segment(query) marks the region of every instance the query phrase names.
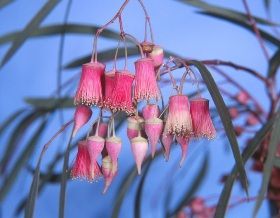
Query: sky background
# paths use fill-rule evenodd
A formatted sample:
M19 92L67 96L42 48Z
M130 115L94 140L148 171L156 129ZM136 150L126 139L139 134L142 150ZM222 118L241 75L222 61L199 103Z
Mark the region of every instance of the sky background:
M228 60L254 69L265 75L267 66L266 60L254 35L242 28L227 22L195 13L198 9L180 3L172 0L145 0L145 4L150 15L153 27L155 42L164 48L184 57L202 60L207 59L217 59ZM222 134L212 141L202 141L191 143L187 160L183 168L175 167L180 154L178 146L171 152L171 159L167 164L161 156L153 163L147 177L144 188L142 209L143 217L161 217L165 194L164 182L168 180L173 184L173 197L169 208L173 208L183 191L187 189L200 165L204 153L209 152L210 163L206 178L196 195L206 197L215 196L208 205L214 205L222 187L219 181L221 175L230 172L234 162L226 137ZM24 98L31 97L49 97L56 88L56 76L59 40L59 36L34 38L25 42L15 55L0 71L0 124L10 114L23 107L30 107L25 103ZM125 125L118 133L123 139L123 148L120 156L119 173L107 194L102 196L103 181L91 183L76 181L69 182L67 193L66 217L109 217L112 211L114 199L124 175L134 163L131 153L129 143L125 136ZM115 14L122 2L121 0L97 0L93 1L85 0L74 0L70 12L68 23L79 23L93 25L101 25L105 23ZM37 1L19 0L0 10L0 35L23 29L46 1ZM92 48L93 35L66 35L63 64L66 64L73 60L90 53ZM32 178L27 171L23 169L17 182L1 207L3 218L13 217L13 211L19 201L28 193ZM35 217L46 218L57 216L58 210L59 185L51 184L42 193L37 201ZM144 16L136 0L131 1L123 13L124 30L142 40L144 31ZM244 86L250 86L250 92L257 97L267 109L268 105L264 89L258 81L244 73L227 68L223 68ZM38 144L38 148L31 158L29 164L35 166L41 147L59 128L59 115L54 115L49 126ZM44 21L41 26L62 23L67 3L65 0L60 2ZM122 208L120 217L133 217L133 205L138 179L127 195ZM226 217L250 217L254 203L246 203L229 210ZM56 151L64 148L69 132L55 142L48 152L44 160L42 169L44 170ZM208 0L209 3L245 12L241 0L232 1ZM266 17L262 1L248 0L252 13L261 17ZM252 172L249 174L250 186L250 195L255 195L260 185L260 175ZM100 38L97 49L103 50L109 48L116 47L117 41ZM280 23L279 11L280 1L272 1L272 17L274 21ZM232 192L233 200L246 197L237 183ZM63 71L63 81L77 73L79 69ZM8 140L10 129L0 140L0 152L3 152L3 145ZM259 213L259 217L268 217L268 209L265 202ZM11 44L0 45L0 58L2 58ZM64 114L67 121L73 113L73 110L67 109ZM167 87L164 90L165 102L169 97L171 89ZM268 50L271 55L275 52L275 47L269 45ZM129 67L132 71L135 57L130 60ZM118 30L118 24L113 24L109 29ZM72 97L76 90L73 86L69 93ZM27 140L32 132L30 130L22 142ZM189 93L192 88L185 87L185 91ZM218 81L219 77L213 72L214 78ZM251 166L250 162L245 166L249 170ZM97 117L97 113L95 109L93 120ZM245 139L240 138L241 147ZM61 172L61 164L56 170ZM122 66L123 62L119 61L117 65ZM74 157L75 151L71 156L71 161ZM86 131L90 124L82 130ZM173 175L170 179L170 170Z

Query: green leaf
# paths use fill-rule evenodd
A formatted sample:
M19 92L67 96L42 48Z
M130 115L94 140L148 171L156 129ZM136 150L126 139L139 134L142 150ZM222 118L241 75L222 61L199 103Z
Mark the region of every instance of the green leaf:
M30 98L25 98L25 102L31 105L36 108L41 109L47 110L51 110L59 108L71 108L75 107L73 98L66 97L64 98L52 98L54 97L48 98L32 98L28 97Z
M227 179L224 186L217 205L215 213L215 218L225 217L225 215L227 207L231 193L233 185L235 180L238 175L237 166L235 165ZM259 146L267 135L271 130L273 124L273 120L270 120L258 131L248 145L244 150L242 154L243 160L245 162L253 155Z
M198 189L202 183L203 179L204 179L206 174L208 170L209 164L209 158L208 154L205 154L205 156L203 162L198 170L198 174L196 176L193 180L190 186L186 192L184 193L183 197L176 206L174 210L171 211L168 215L168 217L173 217L188 204L191 199Z
M274 165L274 161L276 152L277 152L277 148L280 142L280 110L279 110L275 120L274 123L271 135L271 138L269 143L267 156L264 165L261 188L258 195L255 205L254 211L253 213L253 217L256 217L258 211L261 206L266 194L270 177L271 176L271 172Z
M134 216L136 218L141 218L141 208L142 196L145 180L148 174L150 167L153 162L149 162L147 166L144 168L144 172L140 180L136 193L134 207L135 208L134 213L135 213Z
M21 115L27 110L25 109L21 109L17 111L8 117L3 123L0 127L0 136L9 126L10 125L16 120L19 119L20 115Z
M39 37L52 36L64 34L82 34L91 36L98 30L99 26L86 25L82 24L69 23L67 24L63 24L51 25L34 29L30 35L27 39L33 37ZM20 31L15 31L17 32L12 32L0 37L0 44L3 44L8 43L15 40L19 37L20 37L22 32ZM100 36L105 38L112 39L116 40L119 39L119 33L116 32L112 30L104 30Z
M31 138L25 147L25 148L21 153L15 164L10 171L10 174L6 177L5 178L0 190L0 203L4 199L9 192L13 185L20 171L26 162L30 157L34 151L35 147L43 132L46 126L47 122L47 121L44 120L40 125Z
M274 166L278 168L280 168L280 158L279 157L275 157L274 162Z
M24 117L14 129L15 130L11 133L8 144L7 144L5 149L4 154L0 162L0 169L1 173L4 173L6 169L7 166L12 158L12 156L18 144L28 128L36 119L42 115L43 115L43 112L36 111L32 111Z
M14 0L1 0L0 3L0 9L14 2Z
M21 46L32 33L35 30L33 29L37 29L46 16L49 15L52 10L60 1L61 0L49 0L40 10L28 24L25 28L26 29L22 30L20 35L14 40L12 45L5 55L1 63L1 67L3 67L10 59Z
M190 63L195 65L199 71L203 79L214 102L223 124L224 128L232 149L236 164L237 164L238 171L240 174L242 184L248 196L248 189L247 191L248 185L247 178L239 148L235 133L229 112L226 105L213 78L211 74L208 70L201 62L197 61L187 61Z
M279 48L272 57L269 61L269 64L268 77L273 77L275 76L278 69L280 65L280 48Z
M196 7L210 13L218 15L225 17L230 20L235 20L240 22L249 23L247 14L237 11L230 9L225 8L213 5L210 4L200 0L177 0L177 1ZM265 19L253 16L253 17L257 23L265 25L274 26L279 26L279 24L277 23L272 22Z

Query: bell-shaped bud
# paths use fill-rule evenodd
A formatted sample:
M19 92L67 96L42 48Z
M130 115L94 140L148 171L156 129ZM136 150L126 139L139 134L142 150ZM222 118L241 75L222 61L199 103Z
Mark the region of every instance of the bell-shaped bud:
M157 118L152 118L145 121L145 131L149 141L149 143L151 147L151 151L152 157L154 157L156 150L156 146L160 138L161 134L163 130L163 122L161 119Z
M119 154L121 150L122 143L121 138L114 136L107 138L105 142L106 149L112 161L112 162L114 169L117 165L117 162Z
M108 123L101 121L99 124L97 135L103 138L105 138L107 135L108 127ZM98 125L97 121L93 126L92 128L92 132L91 135L94 135L96 133L96 129Z
M137 137L139 133L140 130L140 134L143 128L144 121L143 118L142 118L138 116L134 116L127 118L127 135L130 140L133 138Z
M76 105L81 104L89 106L93 105L97 105L101 103L102 103L102 91L101 78L104 73L105 67L105 65L101 63L97 62L91 62L89 63L84 64L83 63L81 76L78 88L75 95L74 102Z
M141 167L147 152L148 148L148 143L146 139L140 136L137 136L131 140L131 146L134 158L136 163L137 169L139 176L141 173Z
M119 166L113 166L112 160L111 160L110 156L107 156L102 159L102 171L105 181L104 190L103 188L103 193L104 195L107 191L112 182L115 177L117 173L117 167Z
M142 112L143 117L146 121L147 120L151 118L158 118L160 114L160 111L158 105L154 104L147 104L147 105L143 107Z
M152 58L154 65L157 69L159 67L163 64L164 58L164 53L163 49L160 46L156 45L155 45L152 52L147 55L149 56L147 57Z
M206 137L209 139L213 139L216 135L216 131L212 122L212 120L209 111L209 100L202 98L199 98L191 100L190 107L191 114L193 125L193 136L196 137Z
M170 152L171 145L173 141L174 135L169 134L164 132L162 135L161 140L164 148L164 152L165 160L167 161L169 160Z
M181 168L183 164L183 163L185 160L187 152L189 142L189 138L186 138L181 136L177 136L176 139L176 141L180 144L181 150L181 158L180 162L179 164Z
M74 116L74 122L73 137L75 136L79 129L83 126L90 120L92 113L90 107L82 105L78 105L76 108L76 110Z

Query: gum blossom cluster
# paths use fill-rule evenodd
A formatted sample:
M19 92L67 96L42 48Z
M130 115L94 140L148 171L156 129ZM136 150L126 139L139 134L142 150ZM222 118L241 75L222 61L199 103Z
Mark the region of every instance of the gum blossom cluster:
M126 70L119 70L115 69L105 72L105 65L96 61L92 61L83 65L79 84L74 100L77 107L74 116L74 125L73 136L75 136L79 129L90 120L92 113L91 107L96 106L100 108L101 114L108 110L111 114L107 123L100 115L97 121L93 125L92 129L85 140L79 142L77 155L72 168L71 173L72 178L79 178L91 181L103 176L105 180L104 193L107 190L118 171L118 159L122 145L122 139L116 136L115 131L114 118L120 112L125 112L127 115L127 136L129 139L132 152L139 175L141 172L141 165L148 153L148 147L150 147L152 157L154 157L159 143L163 144L165 159L168 160L171 146L174 141L181 145L181 153L180 167L185 159L189 142L191 138L200 138L204 137L210 139L214 138L216 133L209 112L209 100L200 97L189 100L187 95L179 93L170 97L167 107L161 112L157 104L157 100L161 99L159 87L157 83L156 74L163 62L163 50L158 46L153 46L151 53L145 52L145 56L135 62L135 74ZM138 111L137 104L141 101L146 102L141 111ZM103 160L99 163L100 156ZM152 105L151 101L155 101Z

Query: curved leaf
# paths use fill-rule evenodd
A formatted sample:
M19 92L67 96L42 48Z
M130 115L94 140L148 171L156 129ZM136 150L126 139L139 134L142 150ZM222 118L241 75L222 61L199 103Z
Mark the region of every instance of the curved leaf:
M231 192L234 182L238 174L237 168L236 165L235 165L227 179L224 186L220 196L219 199L216 209L215 214L215 218L225 217L225 215ZM243 160L245 162L253 155L261 143L267 135L271 130L273 123L272 119L270 121L265 124L255 135L248 145L244 150L242 154Z
M268 150L266 158L264 165L262 180L261 188L258 195L254 209L253 216L255 218L261 205L265 197L267 190L271 174L272 169L274 165L275 155L277 151L277 148L280 142L280 110L279 110L275 119L271 135L271 138L269 143Z
M61 0L49 0L39 11L34 17L28 24L23 31L21 31L20 35L17 36L13 42L12 46L11 47L7 52L4 57L1 63L1 67L3 67L15 53L21 46L32 33L35 30L33 29L37 29L40 24L44 19L60 1Z
M1 0L0 3L0 9L8 5L9 5L9 4L14 2L14 0Z
M25 102L31 105L36 108L41 109L47 110L51 110L59 108L71 108L75 107L73 98L66 97L62 98L56 98L50 97L52 98L25 98Z
M0 190L0 202L4 199L10 190L16 180L17 177L20 171L28 159L32 154L34 151L36 145L41 136L41 135L45 128L47 123L47 122L45 119L40 125L33 135L30 140L27 144L25 148L21 153L15 164L12 168L9 175L6 177Z
M82 24L69 23L67 24L63 24L51 25L34 29L28 38L35 37L41 37L59 35L64 34L62 33L69 34L77 34L92 35L98 30L99 26L86 25ZM13 41L19 37L20 37L21 33L21 31L17 31L15 32L9 33L5 35L0 37L0 44L4 44ZM112 39L119 39L119 33L116 32L112 30L104 30L100 36L105 38Z
M280 65L280 48L279 48L272 57L269 61L269 64L268 77L273 77L275 76L278 69Z
M248 196L248 189L247 191L248 185L247 178L239 148L235 133L229 112L222 97L216 84L211 74L208 70L201 62L197 61L187 61L190 63L196 66L200 73L216 106L217 110L219 114L225 130L228 139L230 143L233 154L237 165L238 171L240 174L242 184Z

